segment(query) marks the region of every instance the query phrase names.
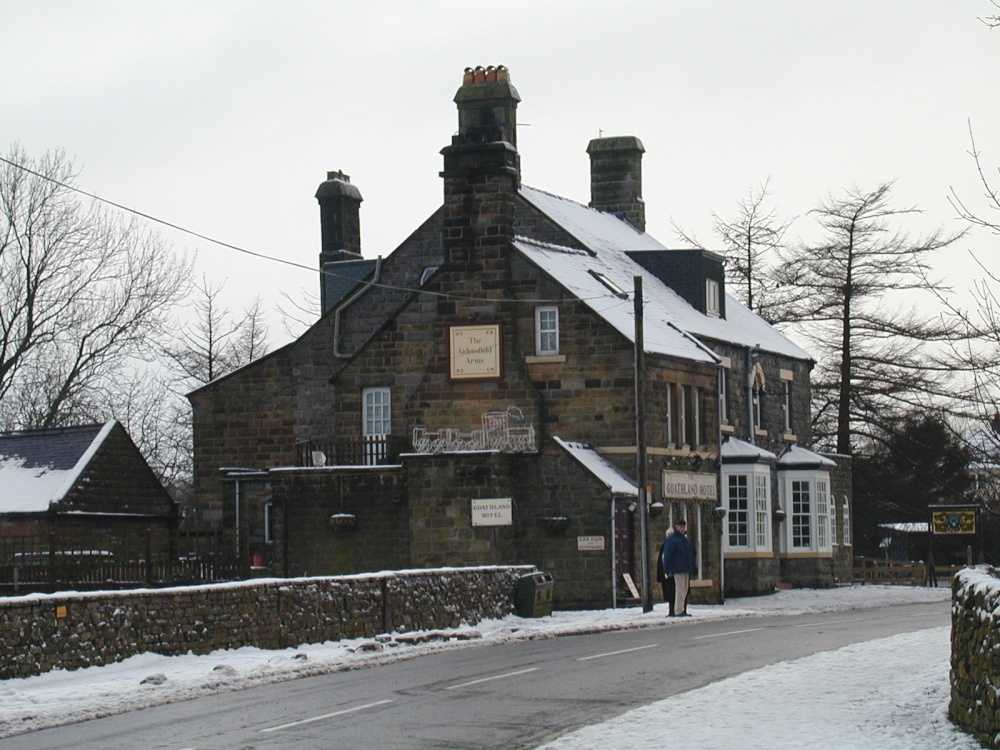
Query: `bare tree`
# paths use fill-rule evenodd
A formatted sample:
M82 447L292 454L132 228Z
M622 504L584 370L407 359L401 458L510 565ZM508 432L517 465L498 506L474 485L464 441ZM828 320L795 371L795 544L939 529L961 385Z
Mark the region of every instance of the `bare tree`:
M71 160L60 150L33 161L16 144L0 162L0 423L6 428L48 427L92 418L98 404L108 403L102 394L113 393L138 372L135 363L154 358L172 319L173 305L186 294L188 265L171 254L160 237L134 220L104 211L97 202L84 204L73 186L76 174Z
M1000 14L989 16L979 19L992 28L996 28L1000 27ZM994 7L1000 10L1000 5L994 0L990 0L990 1Z
M237 319L233 319L229 309L223 306L220 296L225 284L213 284L204 277L196 289L196 296L192 303L195 315L193 323L182 327L176 342L167 349L168 357L188 386L207 383L259 358L267 351L267 329L264 323L264 313L259 296L251 302Z
M948 290L930 277L929 255L956 242L963 234L946 234L940 229L915 239L894 226L918 209L893 207L890 200L893 183L884 183L869 191L854 186L839 197L831 196L812 211L825 235L819 243L782 253L781 279L801 293L786 311L786 319L796 322L796 330L810 342L808 347L817 358L812 380L814 407L814 437L840 452L851 455L854 437L891 433L893 418L906 411L939 409L955 395L953 364L946 363L937 345L965 340L969 334L958 321L916 306L901 309L890 296L902 292L930 297Z
M722 254L726 257L727 291L764 319L771 323L780 323L783 312L788 305L789 288L781 286L773 268L779 251L786 248L785 236L793 221L779 219L776 209L767 207L766 202L772 195L769 176L760 186L748 190L744 197L739 200L732 216L725 219L712 210L712 228L719 240ZM706 250L698 240L674 223L674 229L681 240Z
M282 317L283 329L288 336L295 338L301 335L303 331L313 325L321 316L319 294L300 288L298 296L294 297L287 292L280 293L285 303L279 303L278 310Z

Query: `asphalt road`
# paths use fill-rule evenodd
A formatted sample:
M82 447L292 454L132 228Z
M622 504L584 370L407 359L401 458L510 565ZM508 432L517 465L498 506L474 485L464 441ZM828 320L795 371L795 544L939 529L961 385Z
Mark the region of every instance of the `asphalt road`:
M457 747L465 750L530 748L566 731L605 720L627 710L752 669L865 640L950 624L950 603L942 602L847 612L701 622L695 617L665 627L575 636L459 650L381 666L314 677L138 711L0 740L0 750L115 749L225 750L262 748L420 750Z

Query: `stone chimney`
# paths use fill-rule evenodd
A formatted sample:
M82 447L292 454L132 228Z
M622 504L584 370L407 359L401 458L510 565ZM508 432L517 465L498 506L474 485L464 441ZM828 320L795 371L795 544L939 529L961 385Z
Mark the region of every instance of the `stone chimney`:
M645 213L642 189L641 159L645 149L639 139L632 136L593 139L587 149L591 162L591 207L614 215L625 220L640 232L645 232Z
M326 263L344 260L357 260L361 258L360 226L359 209L363 198L357 187L351 184L349 176L340 171L332 171L327 173L327 180L320 184L315 196L320 205L321 241L320 268Z
M458 134L453 140L453 145L457 145L456 140L461 143L507 142L516 150L516 108L520 98L517 91L510 82L509 72L504 66L490 67L465 68L462 87L458 91L454 99L458 108L459 122Z
M502 66L465 70L463 82L454 99L458 109L459 128L450 145L443 149L444 167L441 173L444 184L443 248L445 264L450 272L479 274L484 291L503 287L503 274L509 273L509 248L514 236L514 213L520 181L519 158L516 148L516 108L520 98L510 81L507 69Z

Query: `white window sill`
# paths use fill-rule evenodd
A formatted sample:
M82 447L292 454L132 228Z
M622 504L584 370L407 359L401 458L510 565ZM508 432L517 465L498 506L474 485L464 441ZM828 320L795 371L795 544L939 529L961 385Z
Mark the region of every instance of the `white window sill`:
M526 364L537 364L562 363L566 361L566 355L548 355L526 356L525 359Z

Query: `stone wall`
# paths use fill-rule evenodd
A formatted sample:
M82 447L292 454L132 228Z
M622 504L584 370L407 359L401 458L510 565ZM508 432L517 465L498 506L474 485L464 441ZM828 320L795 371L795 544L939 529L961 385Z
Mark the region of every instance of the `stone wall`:
M994 568L981 566L960 571L953 580L950 684L951 694L949 713L951 720L962 729L973 736L985 747L995 750L1000 748L1000 573Z
M447 628L508 615L513 609L513 589L516 578L536 570L532 565L387 572L347 577L284 580L272 579L234 584L120 592L73 593L0 599L0 679L25 677L57 669L69 670L112 663L143 652L174 655L252 646L271 650L325 641L374 636L381 633Z

